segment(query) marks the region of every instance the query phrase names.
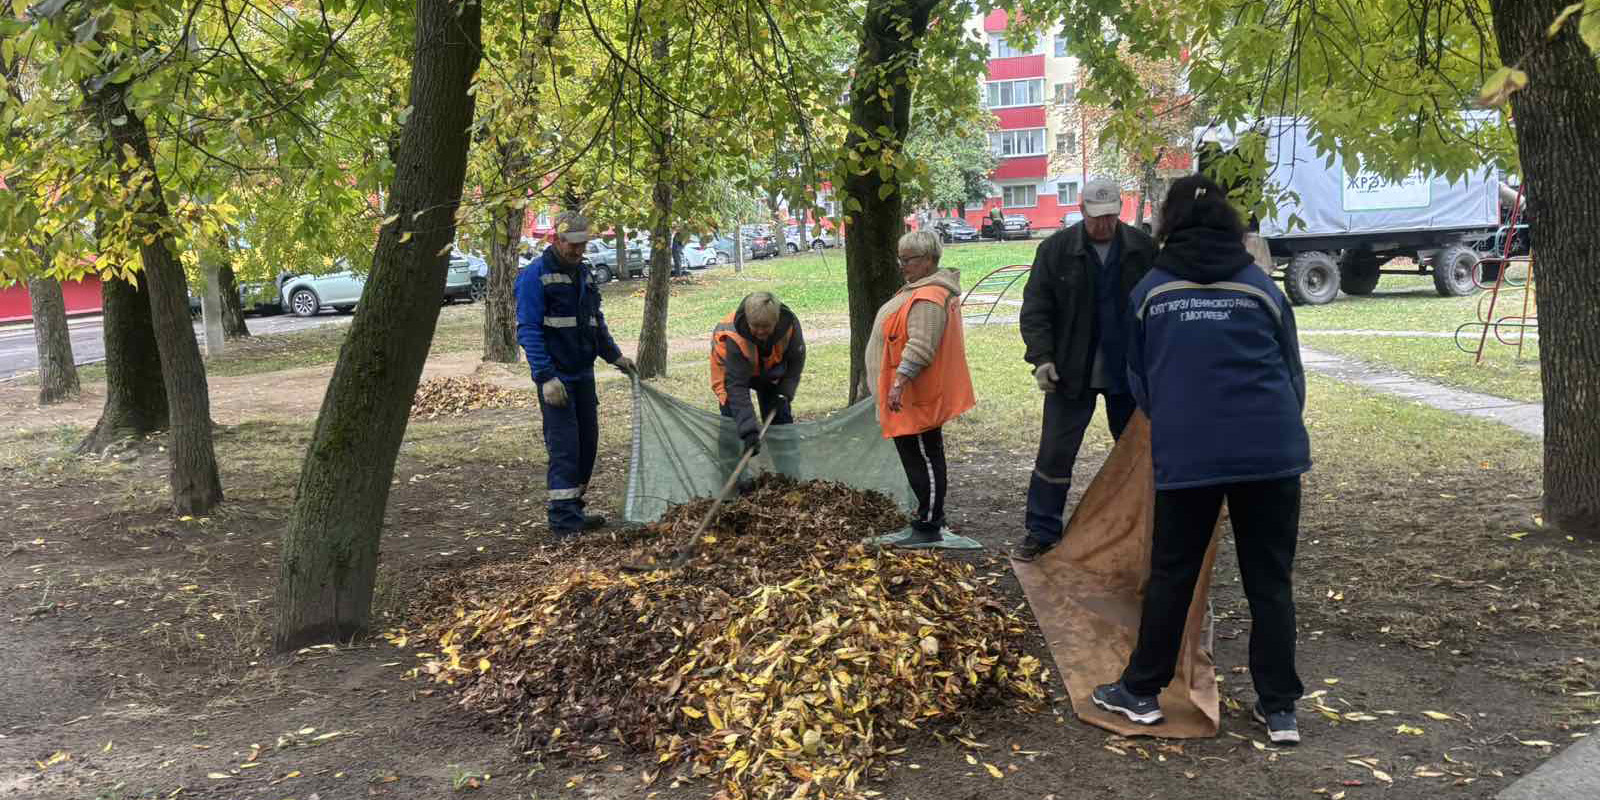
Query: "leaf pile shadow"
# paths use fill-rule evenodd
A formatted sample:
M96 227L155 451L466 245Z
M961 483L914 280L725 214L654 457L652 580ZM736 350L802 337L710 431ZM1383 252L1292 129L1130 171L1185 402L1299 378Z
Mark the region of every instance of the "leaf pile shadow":
M437 377L419 384L411 410L410 419L430 420L442 417L462 416L471 411L481 409L523 408L531 406L532 401L527 393L508 390L473 377Z
M860 540L903 523L903 515L885 497L831 484L769 476L724 509L690 564L679 570L630 574L617 568L645 552L683 548L710 502L702 499L675 508L628 547L617 539L444 577L431 583L411 630L390 633L395 645L432 649L416 673L454 686L463 707L505 720L526 755L604 759L608 745L656 754L658 767L641 776L647 783L666 770L676 779L712 778L725 798L851 797L914 730L960 724L965 713L1008 703L1032 706L1044 699L1041 663L1025 652L1026 623L973 575L972 565L928 553L866 548Z

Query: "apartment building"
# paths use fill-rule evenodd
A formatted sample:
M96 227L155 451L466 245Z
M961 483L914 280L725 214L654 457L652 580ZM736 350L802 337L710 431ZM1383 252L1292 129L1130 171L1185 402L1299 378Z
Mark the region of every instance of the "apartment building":
M998 121L998 130L991 134L991 146L1000 161L990 175L991 195L981 208L967 207L968 218L974 225L998 204L1005 213L1026 216L1035 230L1057 228L1064 215L1080 213L1079 192L1094 177L1092 164L1097 132L1084 129L1080 118L1072 112L1080 80L1078 60L1072 56L1058 26L1037 41L1014 43L1006 38L1009 19L1006 11L995 11L968 22L968 29L981 34L988 49L987 69L982 88L982 100ZM1188 154L1175 154L1161 163L1162 172L1187 172ZM1134 220L1135 197L1125 199L1124 219Z

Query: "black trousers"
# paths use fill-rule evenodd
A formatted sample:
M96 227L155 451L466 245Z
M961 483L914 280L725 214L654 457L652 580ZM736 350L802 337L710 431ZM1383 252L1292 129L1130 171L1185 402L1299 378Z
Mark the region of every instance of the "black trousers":
M1305 691L1295 665L1296 622L1291 573L1296 547L1301 499L1300 477L1156 492L1150 578L1144 599L1137 645L1121 678L1129 691L1142 696L1155 696L1173 679L1188 611L1203 560L1224 499L1228 502L1243 586L1251 610L1252 624L1249 645L1249 669L1262 706L1266 712L1289 711Z
M1040 444L1028 490L1025 524L1028 533L1046 542L1057 542L1063 533L1063 516L1076 459L1086 431L1094 413L1097 395L1104 395L1108 425L1114 439L1119 438L1137 406L1131 394L1110 394L1094 389L1081 398L1069 399L1056 392L1045 393Z
M919 502L912 528L920 532L938 532L944 525L944 504L947 488L947 468L941 427L918 434L898 436L893 439L912 490Z

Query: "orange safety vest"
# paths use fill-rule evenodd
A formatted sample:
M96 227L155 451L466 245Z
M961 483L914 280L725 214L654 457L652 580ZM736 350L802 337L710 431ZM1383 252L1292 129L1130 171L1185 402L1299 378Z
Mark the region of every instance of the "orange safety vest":
M975 398L965 354L963 326L957 296L944 286L930 285L916 290L884 324L884 346L876 396L881 427L885 438L920 433L937 428L975 406ZM931 362L903 388L900 412L889 410L887 396L908 339L908 319L912 305L920 301L939 303L947 308L946 326L939 348Z
M736 329L737 308L714 327L711 338L710 367L710 377L711 387L721 405L727 405L729 401L726 386L726 375L725 360L728 346L737 347L752 366L752 378L757 378L776 368L782 361L795 329L792 324L778 340L772 343L771 351L765 360L758 362L758 349L755 343L744 338Z

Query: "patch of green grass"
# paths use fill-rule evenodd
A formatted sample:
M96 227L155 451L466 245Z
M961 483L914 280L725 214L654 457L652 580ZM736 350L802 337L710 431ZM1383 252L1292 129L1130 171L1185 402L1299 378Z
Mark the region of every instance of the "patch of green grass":
M1528 402L1541 402L1543 398L1540 372L1538 340L1529 340L1523 350L1523 358L1518 360L1516 349L1491 341L1485 348L1483 361L1475 364L1473 354L1461 352L1450 338L1375 337L1330 335L1301 337L1304 345L1351 357L1370 364L1400 371L1448 385L1486 394Z

